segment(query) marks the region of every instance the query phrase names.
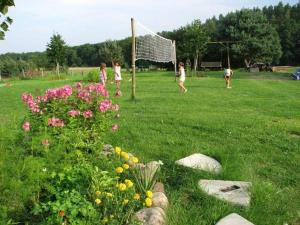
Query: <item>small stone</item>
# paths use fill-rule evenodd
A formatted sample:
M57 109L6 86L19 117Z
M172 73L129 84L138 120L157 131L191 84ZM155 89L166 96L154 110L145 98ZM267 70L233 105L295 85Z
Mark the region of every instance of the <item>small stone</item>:
M198 153L192 155L179 160L175 162L176 164L191 168L207 171L209 172L220 173L222 168L221 164L216 160L212 158L202 154Z
M158 182L154 185L153 192L160 192L165 193L164 186L164 184L160 182Z
M161 208L157 207L153 207L149 208L144 208L138 211L135 215L138 220L144 224L142 225L161 225L165 224L166 219L165 221L166 216L164 212Z
M201 189L209 195L215 196L216 198L227 201L234 204L244 206L246 207L250 205L250 198L249 189L251 185L251 182L234 181L212 180L200 180L198 184L200 189Z
M160 192L154 192L153 194L152 201L152 205L155 207L159 207L165 210L167 209L169 204L168 199L164 193Z
M233 213L229 215L220 220L216 225L255 225L244 218L239 215L235 213Z

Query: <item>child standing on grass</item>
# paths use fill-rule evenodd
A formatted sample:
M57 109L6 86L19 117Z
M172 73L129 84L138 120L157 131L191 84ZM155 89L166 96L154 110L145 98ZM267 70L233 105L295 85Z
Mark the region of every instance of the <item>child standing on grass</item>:
M230 83L231 85L231 76L233 75L233 71L229 68L231 67L227 68L229 69L225 69L224 74L224 78L226 83L226 87L229 88L231 88Z
M179 64L179 84L180 90L182 93L186 93L187 91L187 90L184 85L186 75L185 74L184 64L185 63L181 62Z
M106 69L106 65L105 63L101 63L100 68L100 74L99 76L100 80L100 84L101 82L104 86L106 85L107 77Z
M122 94L120 88L122 78L121 75L121 68L120 64L116 61L113 61L112 64L114 73L115 73L116 90L116 94L115 95L117 96L121 96Z

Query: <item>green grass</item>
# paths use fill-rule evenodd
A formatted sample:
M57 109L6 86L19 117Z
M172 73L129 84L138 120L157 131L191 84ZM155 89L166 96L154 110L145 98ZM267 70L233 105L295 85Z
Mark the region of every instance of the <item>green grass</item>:
M295 225L300 223L300 112L300 82L289 80L289 74L279 73L267 73L253 74L241 72L235 73L231 89L225 89L221 72L203 72L204 77L187 78L186 85L189 91L185 94L180 94L172 74L167 72L137 73L137 98L133 103L130 99L130 83L126 76L122 83L123 97L115 99L121 107L120 131L107 138L106 142L120 146L136 154L145 161L162 160L164 164L161 179L165 184L170 203L168 218L170 225L213 225L221 218L232 212L238 213L257 225L281 225L285 223ZM0 87L1 101L0 126L0 147L1 157L0 161L1 177L0 191L5 188L16 194L21 189L26 189L26 181L18 177L19 170L23 169L24 162L18 158L18 150L12 151L14 137L26 112L19 96L25 91L39 93L49 87L53 87L72 82L81 77L73 77L72 80L56 81L48 80L14 81L11 87ZM197 188L197 184L200 179L220 179L249 181L253 184L251 190L252 199L250 208L246 209L228 204L206 195ZM219 176L174 166L174 161L197 152L214 157L222 163L223 171ZM5 194L10 197L4 204L12 204L23 196ZM113 94L114 84L108 84L109 89Z

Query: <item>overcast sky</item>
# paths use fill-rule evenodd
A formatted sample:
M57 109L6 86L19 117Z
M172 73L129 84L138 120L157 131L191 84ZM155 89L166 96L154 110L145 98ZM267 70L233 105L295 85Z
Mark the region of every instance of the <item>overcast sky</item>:
M14 21L6 35L6 41L0 41L0 53L15 52L44 51L51 35L55 32L60 33L68 45L72 46L87 43L98 43L110 39L119 39L130 36L130 18L133 17L140 22L155 32L166 30L173 30L190 22L195 19L200 19L203 21L208 18L233 11L243 8L262 7L266 5L276 5L280 1L272 0L185 0L87 0L15 0L16 7L10 8L8 15L14 19ZM295 4L299 0L283 0L284 3Z

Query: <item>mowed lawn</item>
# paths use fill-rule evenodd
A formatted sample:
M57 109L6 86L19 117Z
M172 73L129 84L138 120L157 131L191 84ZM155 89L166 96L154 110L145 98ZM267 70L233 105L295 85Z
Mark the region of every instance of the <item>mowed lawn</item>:
M273 74L269 73L251 74L238 72L232 82L233 89L226 89L222 76L222 72L210 72L204 73L205 77L187 78L186 85L189 91L185 94L180 94L171 72L137 73L137 96L135 101L130 101L130 84L129 77L125 77L122 83L123 97L114 99L121 107L120 130L110 135L105 142L121 147L138 155L143 161L160 160L164 162L160 179L164 182L170 203L168 218L170 225L214 225L218 220L232 212L238 213L256 225L296 225L300 224L300 82L289 80L288 74ZM1 142L0 149L2 156L0 160L1 189L8 187L3 182L9 183L14 177L7 178L6 167L10 167L10 174L18 174L18 170L22 170L22 160L7 147L18 129L26 111L20 99L21 94L25 91L39 93L47 88L75 82L76 78L65 81L41 81L37 80L12 82L12 87L0 87L0 120L1 124L0 137ZM251 206L247 208L236 207L202 193L198 188L199 179L239 180L252 182L251 195ZM220 176L175 166L174 161L194 153L202 153L216 158L223 165L223 170ZM112 92L115 88L113 84L107 85ZM19 159L14 162L16 166L11 168L12 159ZM16 195L10 195L14 198L23 198Z

